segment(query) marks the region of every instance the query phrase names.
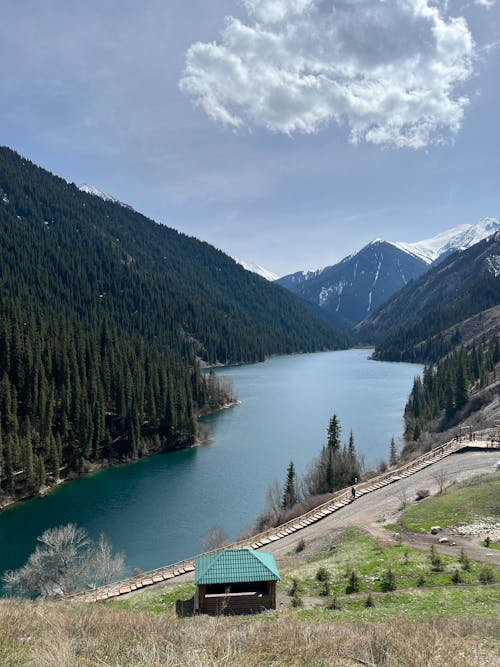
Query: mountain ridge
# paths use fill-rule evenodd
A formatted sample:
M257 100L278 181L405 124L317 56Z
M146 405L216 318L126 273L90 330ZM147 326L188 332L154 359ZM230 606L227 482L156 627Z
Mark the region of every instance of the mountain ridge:
M276 282L295 294L323 309L328 321L335 325L348 328L357 325L408 283L424 274L434 263L442 261L454 251L467 249L493 232L500 230L500 220L485 217L477 224L459 225L428 239L414 243L394 242L376 238L356 252L351 253L336 264L312 271L299 271L279 278Z

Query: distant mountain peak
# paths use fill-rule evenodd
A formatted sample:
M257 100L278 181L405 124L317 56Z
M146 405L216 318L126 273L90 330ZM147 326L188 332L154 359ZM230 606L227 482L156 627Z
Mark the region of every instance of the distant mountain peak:
M392 244L403 250L414 255L429 264L447 255L456 250L464 250L469 248L500 229L500 220L492 217L485 217L475 224L465 224L459 225L440 233L433 237L414 243L398 242Z

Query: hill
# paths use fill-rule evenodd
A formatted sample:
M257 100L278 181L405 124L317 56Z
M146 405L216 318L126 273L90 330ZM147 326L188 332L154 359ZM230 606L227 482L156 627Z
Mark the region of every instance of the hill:
M108 315L123 333L134 333L163 342L187 359L194 353L210 363L230 363L261 360L267 355L346 346L346 338L315 318L282 289L245 270L225 254L209 245L152 221L120 203L89 194L27 161L9 149L3 147L0 152L0 274L3 297L41 304L46 310L76 316L93 324Z
M432 268L417 280L404 288L355 328L362 339L377 342L375 357L380 359L400 361L432 361L441 357L460 343L461 323L476 315L476 323L480 318L480 314L500 305L500 234L498 232L465 250L456 252ZM493 310L486 317L495 319L499 312Z
M317 318L281 288L240 267L236 262L211 246L152 221L111 198L84 191L38 167L6 147L0 149L0 497L30 495L64 475L79 473L104 460L122 460L195 443L197 414L230 400L230 393L202 376L198 359L211 363L254 362L268 355L345 347L348 339Z

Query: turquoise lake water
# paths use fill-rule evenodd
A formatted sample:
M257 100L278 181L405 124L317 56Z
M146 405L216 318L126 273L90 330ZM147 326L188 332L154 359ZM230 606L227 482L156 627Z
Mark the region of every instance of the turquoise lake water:
M212 433L209 444L188 450L156 456L131 464L108 469L60 486L47 496L23 502L0 513L0 572L19 567L35 547L36 537L49 527L73 522L87 529L93 537L103 530L116 549L125 553L127 568L152 569L200 552L202 536L212 527L221 527L230 539L234 539L251 524L263 506L267 489L274 479L283 482L288 463L293 460L300 475L325 444L328 421L333 412L340 418L345 441L352 427L357 449L369 467L388 457L391 435L400 438L403 430L403 409L415 375L422 369L418 365L377 362L368 359L371 350L355 350L277 357L262 363L221 369L220 373L232 379L241 404L204 419Z

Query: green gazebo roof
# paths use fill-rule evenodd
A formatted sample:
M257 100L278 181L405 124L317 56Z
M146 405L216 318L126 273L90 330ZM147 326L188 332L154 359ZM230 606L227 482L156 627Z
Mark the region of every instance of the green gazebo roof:
M196 585L265 581L276 581L280 579L274 556L269 553L247 549L228 549L200 556L195 559L195 581Z

